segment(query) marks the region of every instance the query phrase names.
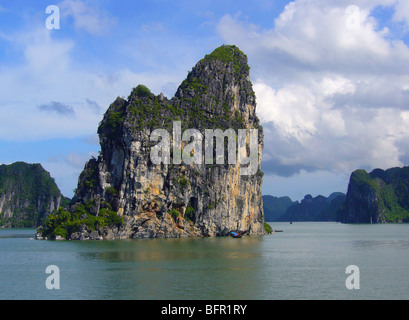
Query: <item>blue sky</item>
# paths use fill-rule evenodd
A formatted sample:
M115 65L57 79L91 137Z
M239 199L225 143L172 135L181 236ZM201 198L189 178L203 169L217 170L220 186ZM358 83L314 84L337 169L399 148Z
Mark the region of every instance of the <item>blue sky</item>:
M84 164L90 157L98 154L99 146L96 130L108 105L118 96L128 96L132 88L141 83L146 85L156 94L162 92L170 98L197 61L222 44L235 44L248 55L252 80L257 98L257 112L266 133L263 160L264 181L263 193L279 196L288 195L294 200L301 200L306 193L328 196L333 191L346 192L351 170L362 168L369 170L407 165L409 161L409 8L409 0L356 0L351 8L350 1L299 0L291 1L110 1L106 0L20 1L0 1L0 164L21 161L40 163L53 176L64 195L71 197ZM57 5L60 11L60 29L48 30L45 23L49 15L45 11L48 5Z

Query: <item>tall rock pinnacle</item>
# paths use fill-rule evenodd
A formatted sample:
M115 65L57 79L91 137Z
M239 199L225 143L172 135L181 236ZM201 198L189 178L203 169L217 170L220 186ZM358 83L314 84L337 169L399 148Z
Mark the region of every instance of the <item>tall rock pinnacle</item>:
M72 239L86 238L84 234L93 232L103 238L178 237L228 235L231 230L249 234L264 234L264 220L261 191L262 175L260 169L263 144L263 133L255 112L256 98L249 77L247 58L237 47L224 45L216 49L198 62L178 88L174 97L170 100L161 94L157 96L142 84L133 89L127 100L118 97L108 108L98 128L101 150L99 158L89 160L80 176L73 203L67 211L79 220L65 236ZM87 224L87 217L106 217L108 212L117 214L122 223L110 223L106 218L103 223ZM212 137L212 133L223 133L221 139Z

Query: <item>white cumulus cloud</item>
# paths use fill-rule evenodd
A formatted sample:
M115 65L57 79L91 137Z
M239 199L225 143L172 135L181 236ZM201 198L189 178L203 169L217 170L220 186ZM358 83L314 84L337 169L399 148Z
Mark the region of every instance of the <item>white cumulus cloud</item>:
M394 19L405 20L407 2L388 0L376 0L360 1L359 6L351 8L348 1L297 0L288 4L269 30L240 21L237 17L226 15L219 21L218 32L226 42L236 44L248 55L257 99L257 112L265 129L265 144L263 170L270 173L286 176L306 170L310 172L324 170L343 173L362 167L367 168L401 166L409 157L409 148L406 142L409 131L407 113L409 109L408 80L409 48L403 41L389 36L389 32L371 14L374 9L385 5L395 9ZM351 27L351 11L356 10L357 25Z

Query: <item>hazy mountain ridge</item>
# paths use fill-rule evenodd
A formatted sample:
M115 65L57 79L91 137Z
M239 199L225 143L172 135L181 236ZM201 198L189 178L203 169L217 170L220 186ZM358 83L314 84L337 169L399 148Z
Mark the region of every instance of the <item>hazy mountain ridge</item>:
M298 202L293 202L289 196L278 197L270 195L263 195L263 204L265 219L267 221L274 221L285 213L287 209L293 205Z
M268 204L264 206L265 216L267 221L336 221L337 211L342 204L345 198L345 194L338 192L333 192L328 198L321 195L314 197L308 194L304 198L301 202L297 201L293 202L289 197L283 197L279 198L267 195L263 196L263 202Z

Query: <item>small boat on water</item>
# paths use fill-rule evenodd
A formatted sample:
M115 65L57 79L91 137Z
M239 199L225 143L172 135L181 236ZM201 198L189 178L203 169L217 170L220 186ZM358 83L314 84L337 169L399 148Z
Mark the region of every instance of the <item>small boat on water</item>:
M283 232L283 230L274 230L274 232Z
M242 234L235 232L230 232L230 236L234 238L241 238L242 236Z

